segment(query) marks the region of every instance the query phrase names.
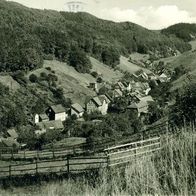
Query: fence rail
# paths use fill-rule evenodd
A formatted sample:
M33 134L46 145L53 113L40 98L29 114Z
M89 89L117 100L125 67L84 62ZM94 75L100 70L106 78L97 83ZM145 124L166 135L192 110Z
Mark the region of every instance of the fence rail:
M61 174L65 173L69 175L71 173L77 173L85 171L90 170L114 166L127 163L136 158L144 155L148 155L156 151L160 150L161 146L160 137L156 137L151 139L138 141L139 142L130 143L123 145L116 146L109 148L105 149L105 156L92 156L74 157L68 156L64 158L59 159L49 160L40 161L36 160L32 163L21 164L17 165L10 165L6 167L0 167L0 178L14 177L17 176L32 175L50 173L61 173Z

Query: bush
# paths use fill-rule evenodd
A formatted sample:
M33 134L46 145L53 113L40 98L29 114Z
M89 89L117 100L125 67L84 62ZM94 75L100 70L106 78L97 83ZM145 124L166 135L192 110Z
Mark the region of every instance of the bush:
M96 71L92 71L94 72L91 72L91 75L95 78L99 77L98 76L98 73Z
M45 72L42 72L40 75L40 77L44 80L46 80L48 76Z
M97 80L98 83L102 83L103 81L104 80L100 77L98 77Z
M50 68L52 67L46 67L45 69L49 71L53 70Z
M29 80L33 83L34 83L38 82L38 78L35 74L31 74L29 77Z

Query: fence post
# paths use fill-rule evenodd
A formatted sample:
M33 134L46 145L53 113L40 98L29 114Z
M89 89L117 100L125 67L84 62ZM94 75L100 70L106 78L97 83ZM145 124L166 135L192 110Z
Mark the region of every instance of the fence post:
M67 168L67 175L69 179L70 176L70 167L69 163L70 159L69 155L67 155L67 162L66 160L67 164L66 162Z
M26 159L26 150L24 148L24 159Z
M11 150L11 158L13 161L14 158L13 147Z
M2 158L2 149L0 149L0 161Z
M36 173L37 176L38 172L38 162L36 158L36 164L35 162L36 165L36 169L35 167Z
M39 159L39 151L37 149L37 159Z
M11 165L9 165L9 177L11 177Z
M107 158L107 168L110 169L110 158L108 153Z
M53 143L52 145L52 150L53 160L55 158L54 147Z

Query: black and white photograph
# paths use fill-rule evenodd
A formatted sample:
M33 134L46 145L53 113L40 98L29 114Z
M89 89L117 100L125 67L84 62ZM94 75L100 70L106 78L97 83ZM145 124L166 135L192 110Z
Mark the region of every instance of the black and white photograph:
M196 195L196 0L190 0L13 0L0 0L0 196L192 196Z

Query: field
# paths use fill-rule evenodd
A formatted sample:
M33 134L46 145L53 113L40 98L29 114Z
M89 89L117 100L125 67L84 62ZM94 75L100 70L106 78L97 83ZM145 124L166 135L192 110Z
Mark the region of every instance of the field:
M164 149L160 152L151 157L147 156L133 161L132 163L128 164L124 170L116 169L110 171L106 170L100 170L99 175L89 175L88 178L80 177L74 179L57 181L48 183L44 182L38 185L14 188L5 190L1 189L0 195L4 196L15 195L33 195L54 196L67 195L74 196L78 195L85 196L92 196L90 195L101 196L112 195L117 196L124 195L122 196L135 195L196 195L195 151L196 135L192 132L185 132L184 128L179 135L175 135L168 140L167 145L163 144Z
M64 63L54 60L52 61L45 61L43 67L43 68L38 69L31 72L27 75L27 77L32 74L32 73L38 75L36 76L40 76L40 73L44 72L44 73L48 74L50 73L46 68L50 67L55 73L56 76L58 76L58 86L62 87L64 92L65 97L70 98L71 98L73 103L77 102L82 105L84 105L86 98L90 96L90 97L95 95L95 92L88 88L89 83L91 82L95 82L96 80L94 77L89 74L83 74L78 72L72 67ZM119 80L123 75L120 71L117 70L115 71L107 66L101 63L95 59L91 57L90 58L91 62L93 66L92 71L96 71L102 76L104 81L111 83L112 83ZM42 93L47 93L39 86L41 85L36 85L37 91L41 92Z
M120 64L118 65L118 69L119 68L124 71L126 71L132 74L141 69L142 69L147 72L148 72L150 71L137 65L128 61L128 58L121 56L120 60ZM132 57L133 59L137 59L137 61L141 61L142 58L136 54L133 54Z

